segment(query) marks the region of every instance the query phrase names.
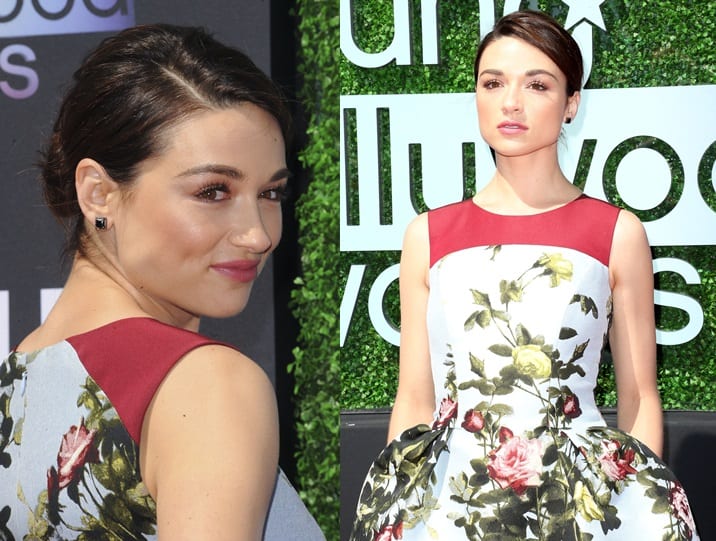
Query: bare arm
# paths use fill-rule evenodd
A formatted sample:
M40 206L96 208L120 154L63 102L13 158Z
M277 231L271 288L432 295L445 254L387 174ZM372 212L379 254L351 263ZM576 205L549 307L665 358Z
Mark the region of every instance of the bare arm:
M653 275L651 253L643 226L633 214L622 210L617 221L610 261L610 274L613 292L613 320L610 332L610 344L614 362L617 390L617 406L618 426L649 446L657 454L661 454L663 441L662 410L656 379L656 349L653 295Z
M435 405L434 390L430 361L426 322L428 293L429 247L427 215L419 215L408 227L404 239L400 268L401 333L400 338L400 363L398 388L390 422L388 437L389 441L396 437L404 430L418 424L431 422Z
M277 471L278 449L277 416L274 392L264 372L248 358L229 348L221 346L204 346L189 353L174 367L158 390L145 417L142 435L141 462L144 480L157 505L158 536L160 540L184 541L227 540L255 541L260 540Z

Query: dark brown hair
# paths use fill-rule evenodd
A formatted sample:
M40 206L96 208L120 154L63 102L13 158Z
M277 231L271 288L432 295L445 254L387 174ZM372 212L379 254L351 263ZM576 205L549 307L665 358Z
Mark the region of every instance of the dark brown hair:
M556 21L551 17L543 12L528 10L523 10L511 13L499 19L491 31L484 36L477 49L474 64L474 74L477 81L480 60L485 49L489 44L502 37L510 37L519 39L537 48L551 59L565 75L567 80L567 95L570 96L581 89L583 73L583 61L578 45L571 35Z
M214 109L223 109L243 103L253 103L275 117L288 145L290 126L290 116L281 93L271 80L243 53L220 43L202 29L159 24L132 27L106 39L88 56L74 75L72 85L62 103L50 138L40 164L46 203L67 231L66 252L83 251L84 221L75 191L75 169L81 158L95 159L117 183L128 185L135 179L140 163L162 152L167 130L196 112Z

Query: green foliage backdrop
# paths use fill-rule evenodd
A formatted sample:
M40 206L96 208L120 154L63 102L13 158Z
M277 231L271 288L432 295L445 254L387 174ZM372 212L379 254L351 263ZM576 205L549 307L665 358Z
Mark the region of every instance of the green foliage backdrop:
M300 325L298 345L294 350L294 361L289 368L294 376L297 407L297 435L299 442L297 465L301 496L319 523L328 540L338 539L339 481L338 447L339 413L337 392L340 386L337 278L336 258L338 247L338 171L339 103L337 38L339 23L337 2L299 0L296 7L299 20L299 70L303 80L298 94L307 116L308 141L299 157L310 178L307 190L296 204L301 250L301 275L292 294L292 310Z
M716 2L698 2L686 0L606 0L601 9L608 32L594 28L595 57L588 88L610 88L716 84ZM686 260L698 270L702 284L688 285L677 274L659 273L657 288L690 296L697 300L704 310L704 325L699 335L687 344L659 348L658 375L663 404L666 409L697 409L716 410L716 277L716 254L713 246L695 247L660 247L653 249L654 257L674 257ZM478 0L452 0L438 3L440 32L440 65L397 66L393 64L377 69L366 69L355 66L340 56L341 94L385 94L469 92L473 91L472 62L479 32ZM391 406L397 380L397 348L387 343L372 329L367 310L368 290L362 287L346 341L341 353L342 387L341 406L344 410ZM383 51L393 38L392 2L381 0L353 0L357 45L367 52ZM341 253L340 284L345 285L350 264L367 264L364 284L371 284L380 272L399 260L398 252ZM597 397L601 406L614 406L616 398L610 364L604 363ZM688 315L674 308L662 308L657 313L657 325L664 330L681 329L688 321ZM539 0L539 9L550 13L564 24L568 7L560 0ZM398 290L392 285L384 301L384 310L398 323ZM415 16L412 23L413 35L420 36L420 18ZM413 58L421 58L420 45L417 38ZM502 13L504 1L496 0L496 13ZM409 0L417 16L420 2ZM712 192L709 202L712 208L716 207Z

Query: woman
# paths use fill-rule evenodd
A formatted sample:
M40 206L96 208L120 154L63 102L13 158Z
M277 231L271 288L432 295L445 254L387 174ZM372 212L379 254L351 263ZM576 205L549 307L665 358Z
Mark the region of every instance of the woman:
M503 17L480 44L475 58L476 102L481 134L494 152L497 170L489 183L471 199L417 216L406 231L401 262L401 338L399 384L389 430L390 443L373 464L361 494L353 540L478 539L512 540L537 539L698 539L684 490L659 457L662 444L662 412L655 379L655 334L651 256L644 229L634 215L581 193L561 172L556 153L562 125L577 115L583 71L579 48L570 35L548 15L524 10ZM618 430L607 427L595 403L594 392L601 353L608 341L613 358L618 392Z
M0 529L3 539L82 539L249 540L286 537L286 532L302 531L304 540L323 537L283 476L277 476L278 442L275 396L266 375L254 362L235 349L197 334L200 316L228 317L244 309L254 282L281 237L281 201L289 175L284 154L290 119L279 91L248 57L215 41L202 30L152 24L129 29L105 40L86 58L62 104L41 166L47 205L66 227L73 262L64 290L43 324L24 339L0 367Z

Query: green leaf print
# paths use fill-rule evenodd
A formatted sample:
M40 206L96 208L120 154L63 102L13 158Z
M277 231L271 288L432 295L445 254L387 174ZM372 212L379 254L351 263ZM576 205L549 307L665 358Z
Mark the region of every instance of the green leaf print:
M579 302L581 310L585 315L590 313L596 320L598 317L598 309L594 300L587 296L579 294L575 294L571 299L571 303Z
M497 355L504 357L512 357L513 348L511 346L503 344L494 344L489 346L488 350Z
M481 377L485 377L484 365L484 361L481 360L471 353L470 352L469 356L471 371Z

